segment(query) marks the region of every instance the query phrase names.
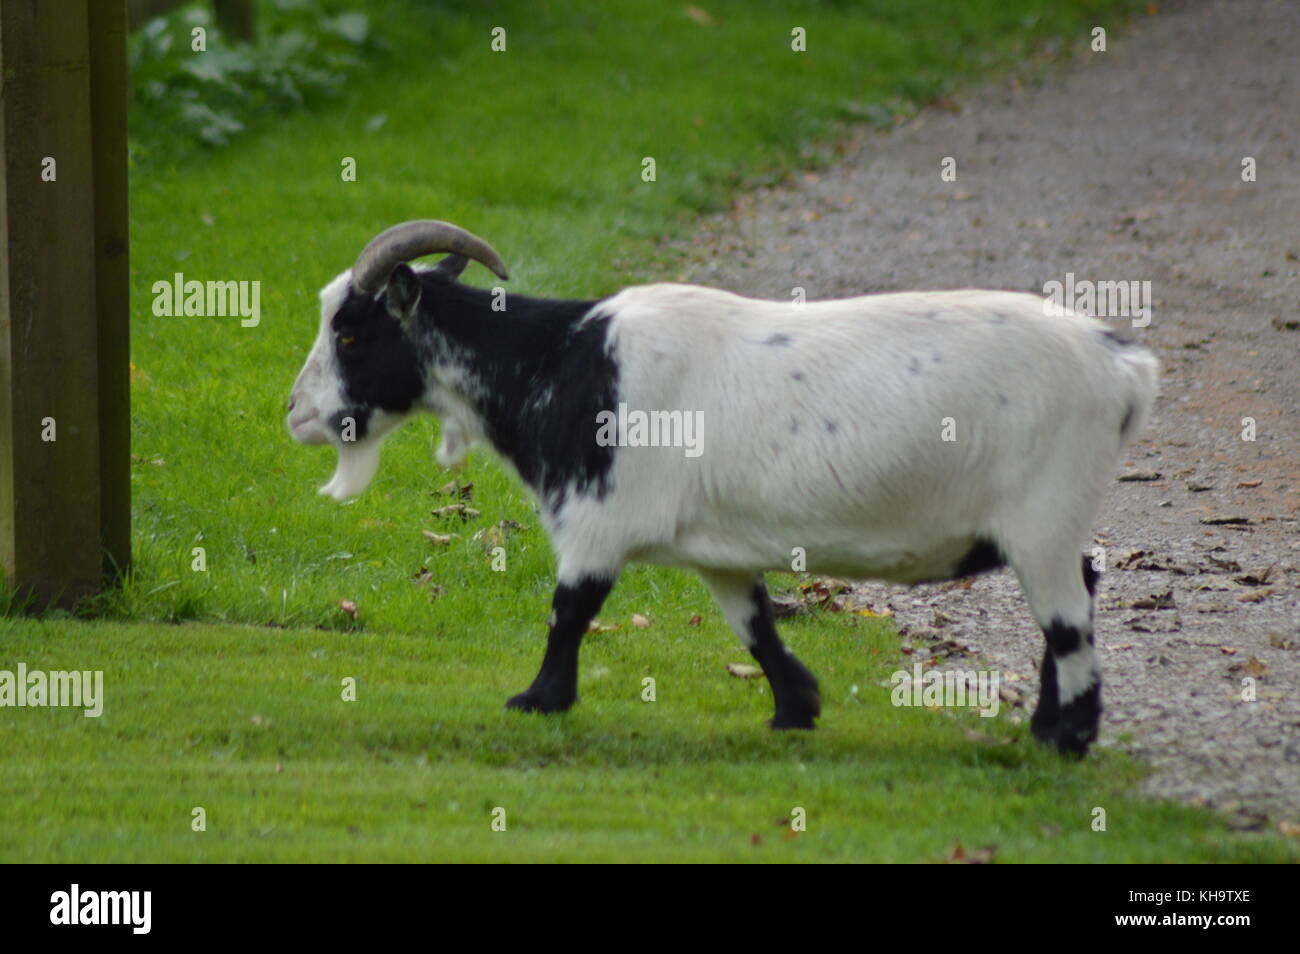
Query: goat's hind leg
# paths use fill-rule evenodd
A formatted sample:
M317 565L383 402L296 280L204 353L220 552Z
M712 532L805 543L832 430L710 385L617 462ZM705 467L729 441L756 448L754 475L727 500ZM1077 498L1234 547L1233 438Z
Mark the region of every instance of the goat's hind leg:
M820 699L817 681L810 672L784 645L775 628L773 607L761 574L736 573L702 570L701 574L729 623L763 670L771 687L775 702L775 714L770 724L773 729L813 729L816 717L820 716Z
M1097 736L1101 712L1101 681L1094 645L1092 622L1092 602L1098 575L1085 555L1081 568L1078 554L1072 553L1065 557L1031 563L1023 569L1016 566L1022 588L1044 633L1047 643L1041 667L1040 701L1031 721L1031 730L1038 741L1054 744L1063 753L1083 755Z

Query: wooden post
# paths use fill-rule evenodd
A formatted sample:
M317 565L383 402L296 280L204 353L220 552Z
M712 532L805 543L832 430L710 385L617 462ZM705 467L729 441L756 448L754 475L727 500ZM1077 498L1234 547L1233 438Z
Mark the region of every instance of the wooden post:
M129 415L127 407L127 288L125 116L125 8L121 1L77 0L0 0L0 441L0 558L9 584L34 598L36 605L70 604L101 586L106 561L124 568L129 555Z
M130 562L131 507L130 486L130 305L127 110L130 97L127 58L127 16L124 0L86 0L89 12L91 121L92 125L92 172L94 183L95 298L98 339L98 375L100 466L100 539L105 577L111 581L128 570Z

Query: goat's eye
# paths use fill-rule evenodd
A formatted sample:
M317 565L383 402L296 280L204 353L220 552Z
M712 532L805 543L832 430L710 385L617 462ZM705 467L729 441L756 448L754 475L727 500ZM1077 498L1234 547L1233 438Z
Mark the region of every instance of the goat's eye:
M355 337L351 336L340 336L339 341L342 345L352 345L355 341Z

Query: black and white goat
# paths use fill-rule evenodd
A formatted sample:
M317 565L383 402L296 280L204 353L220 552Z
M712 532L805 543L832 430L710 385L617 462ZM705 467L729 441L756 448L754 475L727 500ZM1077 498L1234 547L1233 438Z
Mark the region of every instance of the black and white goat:
M494 293L457 282L470 258L506 278L504 263L486 242L446 222L417 221L390 228L367 245L354 265L323 289L320 333L291 394L288 424L297 441L335 445L338 469L322 491L340 500L362 492L376 472L380 443L409 413L430 410L443 422L439 462L453 465L474 441L488 442L535 492L559 562L546 654L533 684L507 707L553 713L575 703L580 641L625 564L631 560L695 568L770 681L775 700L774 728L812 728L821 708L816 680L778 638L762 571L790 569L799 554L810 571L911 583L952 579L1010 564L1047 639L1033 734L1065 751L1083 753L1096 735L1102 704L1091 622L1095 573L1079 554L1122 449L1147 419L1157 388L1158 362L1145 350L1120 340L1096 319L1068 313L1046 316L1043 299L1027 294L981 291L886 294L794 306L678 283L633 287L599 301L554 301L513 296L494 309ZM646 414L662 425L688 419L698 424L693 449L632 433ZM437 252L452 253L433 269L413 270L406 262Z

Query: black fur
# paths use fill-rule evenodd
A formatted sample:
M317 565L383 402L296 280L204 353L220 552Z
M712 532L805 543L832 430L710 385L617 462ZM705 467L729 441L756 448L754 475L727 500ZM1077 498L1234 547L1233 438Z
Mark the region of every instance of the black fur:
M548 636L547 650L541 667L530 688L507 701L506 708L532 712L555 712L568 710L577 699L578 655L581 640L589 625L613 586L613 579L585 578L575 586L561 584L556 587L553 599L553 621Z
M986 538L980 538L975 541L971 548L962 558L954 569L951 578L958 579L1002 568L1006 565L1006 558L994 542Z
M820 699L817 681L805 666L785 647L775 628L773 608L765 585L760 575L756 580L750 596L753 607L753 613L747 624L751 644L750 651L763 670L772 689L775 702L775 713L771 723L772 729L814 729L814 719L820 715Z
M1102 709L1099 684L1095 683L1064 705L1060 699L1055 658L1070 654L1085 645L1094 643L1091 631L1084 632L1055 618L1044 632L1048 645L1042 661L1039 704L1031 720L1031 731L1038 741L1053 744L1062 753L1082 757L1097 735ZM1090 593L1097 575L1085 561L1085 582L1092 573Z
M390 280L391 289L376 297L351 292L333 320L335 347L350 408L343 413L361 421L360 413L373 408L404 414L426 390L432 367L450 363L462 368L471 382L462 396L475 406L484 423L488 439L553 511L559 509L570 486L579 494L605 495L615 448L596 444L598 412L618 409L618 365L607 349L609 319L602 317L581 321L598 302L536 299L512 294L505 299L505 311L492 310L493 292L458 283L455 278L465 263L451 255L432 271L413 272L405 265L398 266ZM418 277L419 297L414 314L404 322L393 316L407 306L406 282Z
M1097 584L1100 576L1099 572L1094 567L1092 559L1089 555L1084 555L1082 559L1082 572L1085 585L1090 597L1095 597Z
M1136 413L1136 405L1130 404L1127 408L1123 419L1120 426L1121 437L1127 435Z

